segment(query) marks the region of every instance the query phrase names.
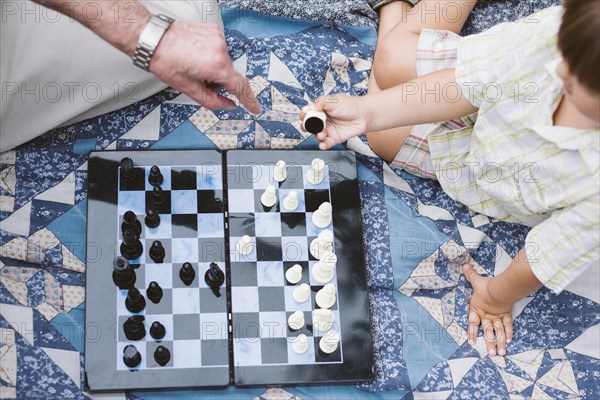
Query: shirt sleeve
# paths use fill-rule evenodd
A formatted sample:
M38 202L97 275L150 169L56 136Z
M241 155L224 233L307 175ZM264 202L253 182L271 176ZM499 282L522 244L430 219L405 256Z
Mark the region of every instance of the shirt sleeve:
M456 70L456 80L462 90L463 94L474 107L480 108L485 101L492 103L499 100L502 96L513 96L518 87L519 82L527 82L527 76L543 66L548 60L543 61L542 57L546 56L549 48L556 48L557 36L562 16L562 7L556 6L541 11L516 22L503 23L481 33L461 38L458 46Z
M556 293L560 292L570 283L587 269L592 268L589 272L597 276L600 262L600 195L598 194L570 207L555 211L550 218L534 227L527 236L525 248L528 260L535 276L547 287Z

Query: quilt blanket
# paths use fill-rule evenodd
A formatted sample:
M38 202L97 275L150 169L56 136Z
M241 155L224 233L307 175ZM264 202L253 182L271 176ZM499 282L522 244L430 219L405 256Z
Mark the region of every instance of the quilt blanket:
M475 214L446 196L436 183L393 170L371 153L363 138L354 139L347 144L359 154L359 173L376 370L376 380L362 385L237 389L210 391L135 392L91 396L82 385L85 295L84 290L86 252L98 251L86 243L87 156L91 150L279 148L316 149L315 139L299 130L298 113L307 102L324 93L365 94L375 41L375 30L324 22L286 19L232 9L224 11L227 41L237 69L249 78L265 112L255 117L241 108L231 111L211 111L170 89L124 109L51 132L15 150L0 155L0 399L217 399L362 399L366 398L397 399L598 399L600 391L600 295L597 269L558 296L544 289L519 302L515 308L515 337L505 357L488 357L481 338L474 347L466 341L466 310L471 288L458 270L459 260L470 259L482 273L494 275L506 268L523 243L528 229Z

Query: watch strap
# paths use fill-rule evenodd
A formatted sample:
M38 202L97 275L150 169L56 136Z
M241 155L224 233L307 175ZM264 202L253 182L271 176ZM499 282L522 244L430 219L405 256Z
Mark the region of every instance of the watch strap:
M163 36L167 30L174 21L174 19L163 14L159 14L151 17L141 34L137 44L133 59L133 63L137 66L149 72L150 62L152 57Z

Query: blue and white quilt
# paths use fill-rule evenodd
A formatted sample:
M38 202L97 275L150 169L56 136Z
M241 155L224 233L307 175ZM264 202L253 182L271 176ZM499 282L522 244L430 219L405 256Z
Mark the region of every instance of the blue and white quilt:
M0 154L0 398L38 399L254 399L596 399L600 397L600 296L597 269L557 296L544 288L515 305L515 337L505 357L488 357L481 337L474 347L466 342L466 311L471 288L459 271L460 260L470 259L480 271L494 276L506 268L523 243L528 229L473 213L444 194L437 183L391 169L371 152L361 137L347 143L359 154L359 171L377 379L362 385L236 389L217 391L142 392L120 393L109 396L89 395L82 384L85 298L84 288L86 252L99 251L86 243L87 157L91 150L279 148L316 149L315 139L299 130L298 115L300 108L320 95L332 93L365 94L376 37L373 27L355 27L329 22L285 19L246 11L225 10L226 38L237 69L249 78L265 112L255 117L241 108L233 111L210 111L171 89L118 111L54 131L13 151Z

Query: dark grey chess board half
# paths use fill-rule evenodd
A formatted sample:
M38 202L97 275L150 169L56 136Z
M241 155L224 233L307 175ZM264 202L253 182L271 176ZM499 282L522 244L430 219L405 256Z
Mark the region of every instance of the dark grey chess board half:
M85 374L89 391L206 387L247 386L269 384L295 384L357 382L373 379L372 349L362 237L359 194L355 154L350 151L252 151L181 150L138 152L107 151L91 153L89 164ZM330 249L338 258L332 273L325 280L314 272L318 261L310 247L325 229L334 233ZM333 305L325 305L332 320L325 324L313 323L320 306L315 299L325 285L336 287ZM313 214L326 201L332 205L332 217L326 227L313 223ZM308 176L313 159L322 158L325 166L318 182ZM268 186L273 186L276 203L266 208L260 200ZM287 177L282 181L275 180L274 169L279 159L286 162ZM285 272L294 266L303 268L298 282L289 283ZM303 314L303 325L291 330L287 320L294 312ZM309 289L307 299L300 302L293 292L302 284ZM322 352L319 343L337 336L339 344ZM298 200L292 209L285 200L291 191ZM246 234L250 247L240 247ZM301 335L304 346L295 345Z

